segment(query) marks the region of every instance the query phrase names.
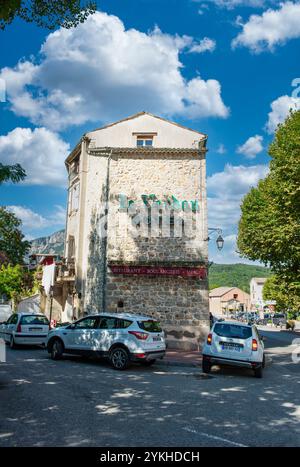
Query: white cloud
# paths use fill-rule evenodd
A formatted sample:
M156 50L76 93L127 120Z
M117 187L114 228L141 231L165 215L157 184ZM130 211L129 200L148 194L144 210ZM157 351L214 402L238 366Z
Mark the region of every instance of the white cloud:
M226 153L227 151L225 145L222 143L220 143L216 151L217 153L222 155Z
M207 37L205 37L197 43L196 42L190 47L189 52L194 53L202 53L207 51L212 52L215 50L216 46L216 41Z
M248 192L250 188L257 185L258 181L266 176L268 172L268 166L264 165L242 166L244 165L234 166L227 164L222 172L215 173L207 179L208 197L208 216L209 226L223 229L223 236L225 240L224 249L220 252L218 252L214 243L213 236L210 245L210 253L213 261L222 263L247 262L240 258L236 251L235 240L238 224L240 217L240 207L243 196Z
M231 10L238 7L262 7L271 0L204 0L208 3L212 3L219 7L224 8ZM197 4L199 0L194 0Z
M70 150L69 144L64 141L56 134L44 128L37 128L33 130L29 128L21 128L17 127L6 135L0 136L0 158L3 163L10 164L20 163L27 173L27 176L24 183L38 185L48 185L61 186L66 184L67 176L64 161Z
M287 95L285 95L278 98L271 103L271 110L268 115L268 120L266 124L266 129L270 134L274 132L279 124L284 122L289 113L290 109L295 110L300 110L300 98L296 97L292 97Z
M263 146L262 141L263 143L263 137L259 135L255 135L255 136L248 138L248 140L242 145L237 148L237 153L242 154L247 158L249 159L253 159L257 156L256 155L263 151Z
M53 226L64 226L65 223L66 211L62 206L56 205L55 207L55 211L49 216L47 218L35 212L29 208L24 206L18 205L11 205L6 207L15 214L22 222L22 226L26 232L47 228Z
M243 165L235 166L230 164L226 164L224 171L215 173L207 179L207 187L210 192L224 200L239 197L239 198L247 192L251 186L255 186L260 179L265 177L268 171L268 166L264 165L244 166Z
M35 212L30 209L23 206L13 205L9 206L8 205L8 209L14 213L22 222L22 225L25 230L32 230L44 228L47 224L47 222L46 218Z
M286 1L288 2L282 2L277 10L269 9L262 13L262 15L251 15L248 21L242 25L242 30L232 42L232 47L243 46L248 47L252 52L259 53L266 50L274 50L275 46L285 44L288 40L300 37L300 3L298 2Z
M157 27L153 32L146 33L133 29L126 30L121 20L115 16L97 12L76 28L68 29L60 29L48 35L39 56L29 61L20 62L13 68L3 68L0 73L0 77L6 81L7 95L11 110L17 115L29 118L32 123L56 130L61 130L69 126L83 124L88 121L107 122L143 110L166 115L181 115L187 117L227 117L229 112L222 100L220 83L213 79L204 80L199 76L189 81L184 78L181 72L183 66L179 58L180 53L187 51L196 43L192 37L164 34Z

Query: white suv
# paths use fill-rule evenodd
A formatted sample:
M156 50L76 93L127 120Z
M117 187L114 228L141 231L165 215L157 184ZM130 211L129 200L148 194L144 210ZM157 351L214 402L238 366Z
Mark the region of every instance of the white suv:
M259 334L255 326L241 323L222 321L224 322L216 322L213 326L207 338L207 340L203 348L203 357L202 368L204 373L209 373L213 365L229 365L252 368L256 377L261 378L263 369L265 365L264 346L263 339Z
M162 359L165 354L166 347L164 333L161 328L160 323L152 318L148 317L125 313L117 314L110 314L104 313L85 317L67 326L51 330L48 335L47 344L47 349L50 354L52 359L60 359L64 353L94 355L99 356L108 357L112 365L115 369L122 370L126 369L130 361L140 362L146 365L151 365L158 359Z

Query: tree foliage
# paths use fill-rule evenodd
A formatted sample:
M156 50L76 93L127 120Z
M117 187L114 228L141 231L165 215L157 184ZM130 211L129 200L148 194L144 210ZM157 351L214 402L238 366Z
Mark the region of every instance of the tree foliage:
M19 17L29 23L34 23L41 27L52 30L60 26L67 28L75 27L80 23L84 22L90 14L94 13L96 9L96 1L64 0L0 0L0 29L4 29L8 25L17 17Z
M32 293L32 289L34 285L34 277L32 273L26 270L23 266L19 265L13 266L9 264L7 265L2 265L0 268L0 296L4 296L8 299L13 299L17 303L22 297L30 295Z
M23 286L23 268L19 265L11 266L13 265L2 265L0 269L0 295L6 295L7 299L11 299L15 293L21 293Z
M20 230L21 222L15 215L4 207L0 207L0 249L1 257L7 258L4 262L9 263L12 265L23 264L24 257L30 247L30 243L28 241L24 240L24 236Z
M300 309L300 289L299 291L300 283L298 282L284 282L282 278L276 275L271 275L267 280L264 285L263 292L263 300L276 300L276 311L282 311L289 312L289 318L296 318L296 311Z
M266 268L260 266L244 264L212 264L209 270L209 289L211 290L215 288L223 286L232 287L237 287L244 291L248 293L250 292L250 281L252 277L268 277L270 274L270 270Z
M257 187L252 188L243 200L241 208L242 213L239 225L238 239L237 243L240 253L245 257L251 260L258 260L270 266L278 279L292 292L296 294L295 303L297 303L297 296L299 292L300 278L300 111L290 113L284 124L278 127L274 140L270 146L269 153L271 157L269 174L259 182Z
M17 183L21 181L26 177L26 173L24 169L22 168L20 164L10 165L4 165L0 162L0 185L5 182L10 181L14 183Z

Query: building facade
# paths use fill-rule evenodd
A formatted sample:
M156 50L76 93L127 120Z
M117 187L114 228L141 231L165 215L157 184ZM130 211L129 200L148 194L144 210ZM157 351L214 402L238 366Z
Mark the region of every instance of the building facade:
M209 308L211 313L216 316L228 316L233 315L237 312L241 311L245 312L250 311L250 295L242 290L236 287L219 287L210 291L209 296Z
M263 288L267 278L252 278L250 282L250 288L251 306L253 310L257 310L262 311L265 305L265 303L263 299Z
M144 112L86 134L68 157L66 163L69 176L69 192L65 251L66 265L75 268L74 286L70 285L68 273L62 274L61 283L67 278L68 282L66 302L72 303L78 318L84 313L127 311L152 316L161 321L166 332L169 346L174 348L197 349L208 329L209 322L207 269L208 251L206 189L206 135Z

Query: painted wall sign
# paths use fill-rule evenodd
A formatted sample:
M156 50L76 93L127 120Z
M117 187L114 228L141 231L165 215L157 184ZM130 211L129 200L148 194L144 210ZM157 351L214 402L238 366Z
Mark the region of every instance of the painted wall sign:
M186 211L199 212L199 204L198 200L185 200L181 201L177 199L174 195L169 196L165 195L163 201L157 198L156 194L142 194L141 197L144 206L149 208L155 206L159 208L167 208L172 209L176 211ZM127 198L126 194L119 194L119 209L124 210L128 209L132 205L138 204L138 202Z
M174 267L152 266L126 266L122 265L120 266L110 266L111 271L113 274L150 275L176 276L191 277L197 277L204 280L207 276L207 270L205 266L199 267Z

